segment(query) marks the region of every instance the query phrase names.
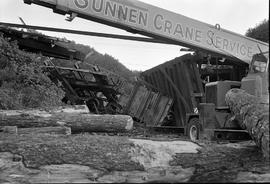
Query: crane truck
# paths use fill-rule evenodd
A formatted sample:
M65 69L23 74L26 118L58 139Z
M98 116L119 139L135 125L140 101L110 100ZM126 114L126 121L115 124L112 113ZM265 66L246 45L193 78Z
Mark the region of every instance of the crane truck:
M269 57L269 44L261 41L250 38L221 28L220 24L212 25L157 7L137 0L23 0L27 4L35 4L52 9L54 13L62 14L67 16L66 20L71 21L77 17L122 29L135 34L139 34L171 44L173 44L189 48L199 53L202 53L207 56L209 62L213 58L219 58L216 63L232 63L236 65L245 66L248 70L247 75L238 77L238 81L208 81L209 83L205 85L205 103L201 103L199 110L192 113L185 117L185 131L192 140L199 138L199 132L208 129L215 133L220 132L220 128L227 129L233 129L235 125L232 123L227 123L228 118L223 118L229 114L223 110L226 111L225 96L226 92L232 88L236 87L244 89L250 93L264 99L268 104L269 90L268 79ZM222 119L220 123L212 122L213 119Z

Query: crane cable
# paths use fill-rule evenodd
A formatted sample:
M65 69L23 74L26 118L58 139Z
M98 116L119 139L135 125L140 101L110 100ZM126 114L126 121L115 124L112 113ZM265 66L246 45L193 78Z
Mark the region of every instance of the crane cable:
M100 37L111 38L126 40L137 41L153 43L166 44L177 45L172 43L171 43L161 40L148 37L140 37L121 35L113 34L101 33L85 31L81 31L69 29L65 29L49 27L39 26L35 26L16 24L0 22L0 26L1 25L9 27L13 27L22 28L38 30L48 31L65 33L74 34L84 35Z

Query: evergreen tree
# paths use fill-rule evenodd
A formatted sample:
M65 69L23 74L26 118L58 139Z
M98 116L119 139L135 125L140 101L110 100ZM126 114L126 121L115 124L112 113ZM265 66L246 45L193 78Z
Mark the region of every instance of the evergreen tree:
M246 33L246 36L259 40L265 42L269 43L269 18L267 21L266 19L261 22L261 23L257 25L253 28L249 28Z

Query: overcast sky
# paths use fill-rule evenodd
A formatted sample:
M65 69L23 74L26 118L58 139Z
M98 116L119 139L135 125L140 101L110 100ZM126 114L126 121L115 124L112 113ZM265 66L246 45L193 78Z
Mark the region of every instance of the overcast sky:
M150 4L178 13L200 21L214 25L218 23L223 28L244 35L248 29L255 26L263 20L269 18L269 0L140 0L146 3ZM104 38L91 37L78 35L67 34L47 32L42 33L52 36L65 37L70 40L93 47L100 53L106 53L117 59L127 67L132 70L146 70L184 54L183 52L180 52L180 46L173 46L161 44L157 44L129 41ZM43 26L71 29L105 33L122 34L133 36L135 36L122 30L107 26L97 23L77 18L72 22L66 22L64 16L53 13L51 9L35 5L30 6L23 3L23 0L0 0L0 22L21 23L18 17L22 17L26 23L30 25Z

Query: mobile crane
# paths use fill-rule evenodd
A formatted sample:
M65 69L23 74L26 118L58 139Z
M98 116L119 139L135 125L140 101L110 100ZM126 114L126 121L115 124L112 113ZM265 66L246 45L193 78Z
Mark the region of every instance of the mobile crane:
M167 43L186 47L212 56L218 58L223 58L222 62L226 62L230 61L234 63L241 63L249 66L249 74L238 83L231 81L208 83L205 88L206 106L211 103L215 104L215 109L223 109L225 104L224 98L227 91L233 87L240 87L246 90L250 93L259 97L263 97L267 101L269 94L268 79L269 57L269 44L250 38L241 35L221 28L219 24L215 26L195 20L179 14L165 10L137 0L23 0L27 4L35 4L50 8L56 13L68 16L66 20L71 21L76 17L82 18L125 30L132 33L139 34ZM192 140L198 138L198 133L202 125L193 119L198 119L198 112L186 118L187 133Z

